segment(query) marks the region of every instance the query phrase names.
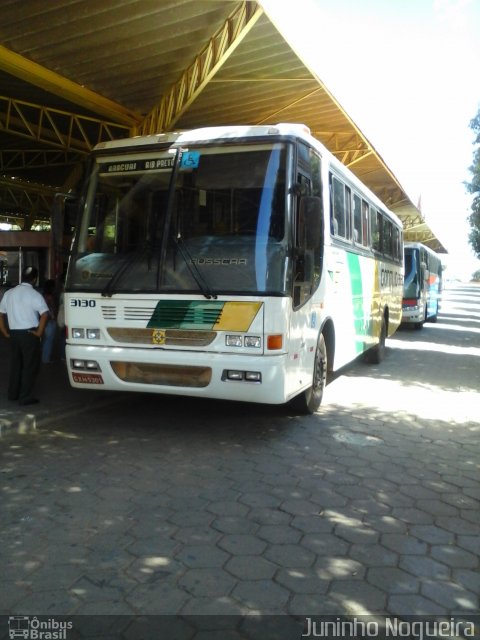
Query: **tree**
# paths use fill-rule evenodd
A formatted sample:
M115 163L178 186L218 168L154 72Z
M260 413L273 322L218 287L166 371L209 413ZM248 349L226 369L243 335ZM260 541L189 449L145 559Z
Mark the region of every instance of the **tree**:
M467 189L473 196L471 208L472 212L469 216L469 221L471 228L469 235L469 241L477 257L480 258L480 108L477 115L470 123L470 127L476 135L474 142L477 146L473 155L473 163L469 170L472 174L472 178L471 182L466 184Z

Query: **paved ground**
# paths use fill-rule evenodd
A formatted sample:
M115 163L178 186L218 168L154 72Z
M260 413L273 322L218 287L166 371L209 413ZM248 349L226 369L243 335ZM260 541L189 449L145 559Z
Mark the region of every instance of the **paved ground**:
M124 637L213 638L266 638L266 625L275 630L270 637L298 638L307 615L466 615L479 613L480 453L479 389L480 325L480 287L466 286L446 291L439 323L426 325L422 331L401 330L389 341L386 362L373 368L357 362L327 387L325 406L315 416L298 418L281 408L179 399L157 396L87 392L68 389L61 362L44 370L38 387L43 404L23 424L37 423L37 429L21 435L8 428L0 441L1 543L0 550L0 613L24 615L83 615L105 614L134 616L171 614L169 634L144 635L144 627L128 628ZM19 422L17 413L6 403L4 387L0 407L0 423ZM253 615L236 619L233 614L261 614L261 625ZM134 618L150 629L154 619ZM224 615L228 618L208 618L205 614ZM120 637L110 629L105 637Z

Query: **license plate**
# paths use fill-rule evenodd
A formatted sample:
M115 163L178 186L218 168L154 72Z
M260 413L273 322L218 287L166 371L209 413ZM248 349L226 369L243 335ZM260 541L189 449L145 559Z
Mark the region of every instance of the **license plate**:
M72 377L73 381L78 383L95 384L104 384L103 378L100 374L88 373L84 373L72 372Z

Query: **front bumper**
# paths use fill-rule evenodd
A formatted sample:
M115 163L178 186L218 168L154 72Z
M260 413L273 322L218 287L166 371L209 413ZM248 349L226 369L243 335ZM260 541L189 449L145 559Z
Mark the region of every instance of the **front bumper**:
M74 345L67 345L66 352L69 378L72 386L78 388L156 393L273 404L282 404L288 400L287 377L287 355L283 353L269 356L245 356L238 354L213 353L151 349L138 349ZM255 372L260 374L261 382L248 380L246 376L239 380L228 379L227 371ZM72 368L73 360L90 362L90 368ZM91 367L92 363L97 363L98 369Z

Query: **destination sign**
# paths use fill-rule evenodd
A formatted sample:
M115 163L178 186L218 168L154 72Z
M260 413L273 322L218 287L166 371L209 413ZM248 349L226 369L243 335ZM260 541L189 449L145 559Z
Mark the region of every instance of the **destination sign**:
M110 162L105 162L100 164L100 173L105 174L111 174L135 172L157 171L168 170L173 168L175 161L175 156L171 155L154 158L141 158Z

